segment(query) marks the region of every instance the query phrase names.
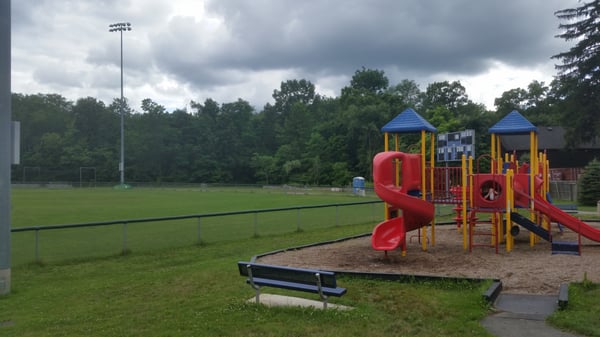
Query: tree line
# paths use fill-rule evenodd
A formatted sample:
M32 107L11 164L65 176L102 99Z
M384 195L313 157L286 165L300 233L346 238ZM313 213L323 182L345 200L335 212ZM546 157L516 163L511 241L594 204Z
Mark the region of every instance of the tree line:
M108 105L93 97L81 98L73 102L58 94L12 94L12 119L21 122L21 163L12 168L12 181L69 181L90 180L92 170L97 181L115 182L119 180L120 110L123 103L125 126L125 182L172 182L201 183L347 185L354 176L370 177L372 156L383 149L383 136L379 129L406 108L413 108L441 132L475 129L477 154L489 153L488 128L512 110L517 110L536 125L562 125L567 128L569 145L592 139L600 128L598 88L598 39L600 30L595 20L600 12L600 0L596 0L579 8L556 12L557 18L569 21L561 26L565 31L559 38L580 41L570 51L553 56L563 61L559 74L550 84L534 81L525 88L516 88L505 92L495 100L495 110L491 111L469 99L465 89L459 81L433 82L422 91L415 81L407 79L391 85L383 70L364 68L357 70L338 97L325 97L316 93L314 84L305 79L286 80L273 93L273 103L267 103L259 112L242 98L233 102L219 103L210 98L202 102L191 101L188 107L169 111L149 98L143 100L138 111L117 99ZM419 142L419 135L407 135L400 138L403 149ZM581 24L588 26L582 35Z
M406 108L415 108L441 132L475 129L478 136L479 153L489 152L487 129L504 114L517 109L536 122L553 123L553 118L540 103L547 100L550 88L534 81L527 90L517 89L507 92L497 100L498 110L492 112L470 100L460 82L438 82L430 84L423 92L413 80L404 80L392 87L382 70L362 69L356 71L350 84L335 99L315 94L315 86L308 80L287 80L273 92L274 103L268 103L258 112L246 101L239 99L235 102L221 103L208 99L203 102L190 102L189 107L168 112L164 107L148 98L143 100L139 111L134 111L125 103L125 136L126 182L246 183L281 184L286 183L317 185L347 185L354 176L370 177L372 156L383 149L383 137L380 128ZM21 164L12 168L15 181L79 181L80 168L94 168L97 181L118 181L120 134L120 102L117 98L109 106L93 97L82 98L73 103L58 94L12 95L13 119L21 122ZM419 141L418 135L400 137L404 149ZM91 171L83 170L84 180L89 180Z

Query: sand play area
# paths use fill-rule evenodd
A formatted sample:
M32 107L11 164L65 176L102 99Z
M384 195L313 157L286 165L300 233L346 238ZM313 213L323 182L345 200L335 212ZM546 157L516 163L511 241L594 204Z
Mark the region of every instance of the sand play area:
M600 243L581 238L581 255L552 254L550 243L541 240L532 248L529 243L529 232L523 228L516 238L514 250L507 253L504 244L500 244L498 255L493 247L474 247L471 253L463 249L463 235L454 225L436 226L435 233L435 245L428 245L427 251L422 250L415 231L409 233L408 247L406 256L402 256L399 250L388 252L387 259L382 251L375 251L371 246L370 236L295 250L291 250L262 257L256 262L288 266L339 271L351 271L393 273L407 274L500 279L503 283L503 291L507 293L556 294L561 283L582 281L584 277L594 282L600 282ZM553 237L555 241L578 241L578 235L565 228L563 233L553 229ZM489 236L475 237L476 241L487 243L492 242ZM593 227L600 228L599 223L590 223Z

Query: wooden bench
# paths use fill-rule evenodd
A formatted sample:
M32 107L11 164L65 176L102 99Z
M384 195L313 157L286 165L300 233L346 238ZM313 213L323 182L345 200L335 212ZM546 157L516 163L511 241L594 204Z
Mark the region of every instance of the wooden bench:
M245 262L238 262L238 268L241 275L247 277L247 282L256 292L256 303L260 303L260 287L270 287L315 293L319 294L321 300L323 304L323 308L327 308L328 296L334 296L339 297L345 294L347 290L345 288L337 287L335 273L326 271L296 268Z

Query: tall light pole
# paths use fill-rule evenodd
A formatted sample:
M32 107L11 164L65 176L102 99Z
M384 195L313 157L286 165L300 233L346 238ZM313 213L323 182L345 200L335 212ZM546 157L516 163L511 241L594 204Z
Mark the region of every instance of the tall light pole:
M121 82L120 114L120 160L119 164L120 178L120 186L124 187L125 183L124 178L125 164L124 157L124 106L123 83L123 32L132 30L130 22L123 22L119 23L109 24L109 32L120 32L120 56L121 74L120 78Z

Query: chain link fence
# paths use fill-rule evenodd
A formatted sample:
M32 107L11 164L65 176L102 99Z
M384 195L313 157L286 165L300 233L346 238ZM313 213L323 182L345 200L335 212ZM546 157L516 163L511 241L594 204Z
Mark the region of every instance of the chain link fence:
M54 263L81 259L98 258L134 252L148 252L164 249L238 240L262 236L278 235L300 231L308 231L331 227L378 222L383 216L381 201L364 201L360 202L239 211L141 219L128 219L112 221L13 228L11 236L12 265L20 265L30 263Z

